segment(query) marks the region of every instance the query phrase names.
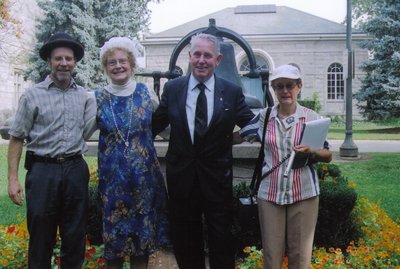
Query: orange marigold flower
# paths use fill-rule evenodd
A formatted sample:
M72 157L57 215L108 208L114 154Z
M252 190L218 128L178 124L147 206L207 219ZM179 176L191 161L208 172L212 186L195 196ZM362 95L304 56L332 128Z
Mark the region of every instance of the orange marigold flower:
M1 263L3 266L7 266L9 263L7 259L3 258L1 261Z
M91 261L87 264L87 268L92 269L96 268L96 266L94 262L92 261Z
M15 227L14 225L10 225L9 227L8 225L7 232L9 234L10 234L14 232L16 228Z

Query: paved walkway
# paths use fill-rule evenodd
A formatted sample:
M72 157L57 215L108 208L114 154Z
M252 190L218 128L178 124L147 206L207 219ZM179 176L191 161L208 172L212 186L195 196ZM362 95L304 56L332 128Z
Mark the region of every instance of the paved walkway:
M354 142L359 152L400 152L400 140L390 140L392 141L386 140L358 140ZM341 145L342 146L344 141L340 140L329 140L330 145L331 143L332 151L337 152L341 151L340 150Z
M356 140L354 142L359 152L400 152L400 140ZM332 147L332 151L339 152L342 145L344 141L342 140L328 140ZM258 147L257 143L253 144L242 143L244 144L234 146L238 151L242 151L246 148L256 148ZM166 142L156 142L155 145L166 150L167 144ZM0 139L0 144L8 144L8 140ZM89 145L95 146L95 142L89 142ZM243 153L239 154L242 155Z

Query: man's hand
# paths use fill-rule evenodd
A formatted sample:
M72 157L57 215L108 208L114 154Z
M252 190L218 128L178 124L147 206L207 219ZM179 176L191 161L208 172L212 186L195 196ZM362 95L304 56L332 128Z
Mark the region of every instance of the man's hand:
M240 136L238 131L234 132L233 131L232 139L232 143L233 145L238 144L242 144L240 143L244 142L244 139Z
M24 199L24 192L22 187L17 178L13 179L10 179L9 177L8 192L9 196L12 201L16 204L20 206L21 206Z
M18 205L22 205L22 202L24 198L24 193L23 189L20 184L18 178L18 168L21 157L23 145L24 140L11 136L9 143L8 150L8 192L9 196L14 203Z

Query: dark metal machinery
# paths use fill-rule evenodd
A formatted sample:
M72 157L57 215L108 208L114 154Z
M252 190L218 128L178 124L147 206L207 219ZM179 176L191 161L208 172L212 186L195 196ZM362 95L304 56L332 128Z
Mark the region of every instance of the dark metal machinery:
M243 88L236 66L234 51L232 44L224 41L223 38L227 38L238 44L245 52L249 62L250 67L250 71L243 75L251 79L258 79L261 81L260 86L260 91L262 91L263 100L259 100L254 97L245 95L246 101L251 108L259 108L273 105L273 99L269 89L269 70L258 71L256 65L256 60L253 51L247 41L237 33L226 28L216 26L215 19L209 19L209 26L192 31L182 38L175 47L173 51L170 59L168 71L165 72L157 71L149 73L138 73L136 76L153 77L154 83L154 90L160 99L160 78L174 79L184 74L176 67L177 59L182 50L190 43L191 37L199 33L204 33L213 35L219 38L221 46L220 48L223 55L222 61L215 71L217 75L237 84Z

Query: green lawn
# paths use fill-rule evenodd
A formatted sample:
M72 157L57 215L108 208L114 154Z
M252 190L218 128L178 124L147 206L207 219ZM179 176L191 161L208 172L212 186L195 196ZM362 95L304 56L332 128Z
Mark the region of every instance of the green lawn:
M11 202L8 195L8 190L7 167L7 145L0 145L0 225L7 225L15 223L25 218L26 212L26 205L24 201L23 206L18 206ZM21 161L19 171L19 175L20 181L23 186L25 178L26 170L23 168L24 156ZM96 162L96 157L85 157L89 165Z
M362 160L347 161L335 160L332 162L337 164L341 170L343 175L347 177L351 181L356 183L356 191L360 197L365 197L374 201L381 201L383 209L395 220L400 221L400 192L398 187L400 176L400 153L373 153L369 154L362 154ZM10 200L7 193L7 165L6 156L7 150L6 145L0 145L0 209L0 224L7 225L14 223L25 216L25 205L21 207L14 205ZM25 172L21 164L20 175L21 182L24 182ZM93 157L87 159L89 163L94 163L96 159Z
M400 191L399 187L400 173L400 152L398 153L375 153L361 154L362 160L346 161L335 160L332 162L338 165L343 175L356 184L356 191L359 197L364 197L376 202L380 201L383 209L387 212L390 217L400 223Z
M394 120L390 122L383 122L361 121L353 121L352 133L354 140L400 140L400 120L398 121ZM345 137L345 123L341 122L332 122L329 131L328 135L328 139L333 140L343 140Z

